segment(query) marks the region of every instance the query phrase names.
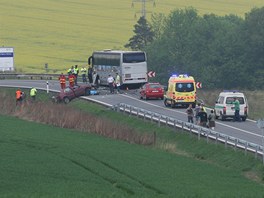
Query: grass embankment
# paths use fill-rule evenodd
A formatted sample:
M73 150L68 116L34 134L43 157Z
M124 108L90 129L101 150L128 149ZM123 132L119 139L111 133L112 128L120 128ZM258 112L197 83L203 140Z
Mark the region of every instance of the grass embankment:
M55 105L46 101L48 97L44 94L39 94L37 103L30 103L31 107L24 105L22 110L19 106L14 108L13 88L4 93L1 88L0 97L0 104L1 112L19 117L1 115L0 122L0 155L1 159L0 164L0 195L8 197L121 197L133 196L138 197L263 197L264 193L263 182L263 167L260 160L255 160L253 156L249 154L245 156L243 152L225 149L223 145L208 144L202 140L198 141L196 137L179 131L175 132L165 127L158 128L157 125L117 113L95 104L80 100L76 100L68 105ZM124 133L136 134L141 137L151 137L155 130L157 135L156 144L149 142L146 146L143 142L121 141L103 137L106 134L113 133L121 127ZM75 116L79 119L78 124L72 124L73 129L68 129L27 121L29 119L33 121L43 122L52 121L55 125L59 121L65 123L67 118L63 116L59 119L54 119L55 111L62 112L61 106L66 111L75 112L66 116L76 121ZM96 131L80 130L79 126L81 122L89 123L91 127L96 124L96 119L105 121L116 126L118 121L118 127L109 125L101 129L108 131L99 136ZM35 120L36 117L46 117L45 121ZM42 108L51 108L56 111L46 110ZM89 116L88 120L84 115ZM134 130L129 130L132 126Z
M56 1L44 0L40 1L28 0L9 0L1 4L0 21L1 30L0 35L1 46L14 47L15 58L14 62L18 71L27 73L31 72L36 73L45 72L45 63L48 63L49 73L58 72L65 72L70 67L75 64L87 64L87 58L91 55L94 50L111 49L124 49L124 46L133 35L134 26L141 15L142 6L142 2L134 3L134 7L131 6L132 1L112 0L110 4L108 0L93 1L91 0L84 0L68 1L64 0ZM229 1L225 0L219 1L199 0L188 0L184 1L172 0L163 0L161 1L155 1L155 5L150 1L146 3L147 18L150 19L152 13L162 13L166 15L175 9L183 9L191 6L198 10L200 14L210 14L223 15L232 14L244 17L244 14L250 12L251 8L264 6L263 0L253 0L249 1L243 0L235 0ZM137 18L133 17L137 12Z

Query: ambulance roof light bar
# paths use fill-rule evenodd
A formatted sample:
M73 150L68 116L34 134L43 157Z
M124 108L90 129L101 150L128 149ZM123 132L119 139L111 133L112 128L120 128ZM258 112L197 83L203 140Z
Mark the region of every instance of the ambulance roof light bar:
M188 74L182 74L178 75L176 74L172 74L171 78L172 77L176 77L183 78L188 78L189 77Z

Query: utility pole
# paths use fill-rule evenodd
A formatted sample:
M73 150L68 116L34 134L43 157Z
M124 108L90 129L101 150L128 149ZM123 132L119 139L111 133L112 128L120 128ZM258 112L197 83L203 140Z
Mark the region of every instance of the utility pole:
M146 7L146 3L149 2L153 2L153 7L155 7L156 6L155 1L156 0L132 0L132 7L134 7L134 3L136 3L141 2L142 6L141 8L141 12L140 12L142 17L146 18L146 12L147 14ZM135 16L136 18L136 13Z

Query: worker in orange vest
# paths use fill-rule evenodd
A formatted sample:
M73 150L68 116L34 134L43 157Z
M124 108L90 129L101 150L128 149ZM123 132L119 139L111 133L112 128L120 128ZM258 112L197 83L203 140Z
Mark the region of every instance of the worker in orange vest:
M70 74L68 78L69 78L69 86L72 87L74 86L75 82L75 78L74 74Z
M61 84L61 89L65 89L66 85L66 78L64 74L62 72L60 76L59 75L60 86Z
M22 94L23 94L21 90L20 89L19 87L18 90L16 92L16 105L20 104L22 101Z

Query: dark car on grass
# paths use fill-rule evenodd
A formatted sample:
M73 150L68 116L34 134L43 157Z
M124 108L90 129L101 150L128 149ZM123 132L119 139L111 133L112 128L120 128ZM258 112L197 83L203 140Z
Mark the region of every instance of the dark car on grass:
M142 86L139 91L140 93L140 99L144 99L146 100L151 98L154 99L162 99L163 101L164 93L164 89L162 85L160 83L156 82L157 83L147 83Z
M95 90L95 88L89 84L84 84L86 85L76 85L72 87L69 87L69 86L62 90L57 94L59 95L53 96L53 101L56 102L60 102L69 103L72 99L77 98L81 96L87 96L91 94L91 91Z

